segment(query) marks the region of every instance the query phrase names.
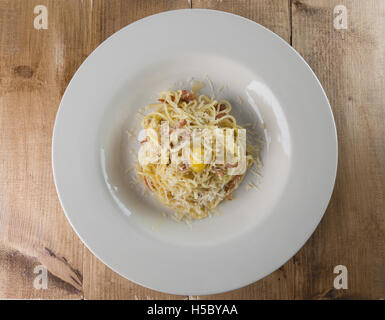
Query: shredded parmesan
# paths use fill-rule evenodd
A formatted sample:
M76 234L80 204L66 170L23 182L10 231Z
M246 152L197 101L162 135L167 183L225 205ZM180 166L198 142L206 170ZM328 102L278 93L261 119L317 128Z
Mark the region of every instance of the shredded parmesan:
M174 210L174 214L170 217L177 221L188 221L205 218L211 215L211 212L215 211L218 204L225 199L231 199L231 194L240 184L245 174L239 175L229 175L229 168L224 164L207 164L197 167L185 164L181 167L174 163L148 163L142 165L138 163L136 170L141 180L152 193L166 206ZM202 129L229 128L241 129L236 120L230 113L232 104L225 100L218 101L203 95L196 97L194 92L186 92L186 90L178 90L176 91L165 91L160 93L159 103L151 105L151 112L143 117L141 126L145 129L153 129L160 135L161 121L166 120L170 123L170 128L176 128L182 124L187 127L193 129L197 128ZM250 153L246 157L247 169L253 164L254 158ZM238 146L238 135L233 143ZM213 85L209 82L214 91Z

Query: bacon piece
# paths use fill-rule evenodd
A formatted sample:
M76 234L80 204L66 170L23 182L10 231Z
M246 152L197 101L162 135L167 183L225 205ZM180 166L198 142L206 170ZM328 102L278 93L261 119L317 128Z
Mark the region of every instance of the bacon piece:
M215 171L218 175L223 176L224 176L224 175L223 171L219 168L214 168Z
M233 168L238 166L238 163L230 164L231 163L227 164L226 164L225 168L228 169L229 168Z
M226 109L226 105L222 103L219 105L219 112L225 110Z
M187 171L188 168L186 164L183 163L179 165L179 170L183 172Z
M231 181L224 186L224 190L229 193L231 192L231 191L235 186L240 179L241 177L240 175L236 175Z
M230 194L226 195L226 199L230 201L231 199L232 201L232 196L233 195Z
M164 103L165 101L165 99L158 99L159 102Z
M221 113L217 115L216 118L217 119L221 118L227 114L225 113Z
M195 99L195 94L193 92L186 90L182 90L182 94L180 100L180 101L188 103L193 100Z
M177 128L181 128L184 127L187 123L186 119L183 119L183 120L179 122Z

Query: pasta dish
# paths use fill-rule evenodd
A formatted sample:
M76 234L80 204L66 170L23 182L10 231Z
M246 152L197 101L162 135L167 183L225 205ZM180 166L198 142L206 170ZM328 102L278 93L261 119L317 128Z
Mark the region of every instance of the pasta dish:
M146 107L151 111L142 119L142 126L146 133L140 140L142 152L138 156L137 173L147 188L165 205L173 210L179 219L202 219L207 217L223 199L231 200L233 191L238 188L247 170L255 160L246 146L246 136L245 129L238 125L236 120L230 113L232 108L230 103L225 100L218 101L203 95L196 95L193 91L183 90L161 92L157 102ZM152 146L155 154L156 161L143 161L143 155L150 150L144 146ZM162 140L165 134L169 138ZM151 159L154 160L154 154Z

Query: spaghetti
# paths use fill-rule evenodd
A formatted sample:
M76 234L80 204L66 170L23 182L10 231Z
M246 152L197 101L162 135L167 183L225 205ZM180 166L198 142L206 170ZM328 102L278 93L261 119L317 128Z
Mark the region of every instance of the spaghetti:
M212 161L208 164L199 159L202 151L193 149L190 154L189 161L162 163L138 163L137 168L138 175L149 190L165 205L174 210L178 219L202 219L207 217L224 198L230 200L233 192L240 184L246 172L234 175L230 173L238 163L217 163L216 154L212 155ZM152 111L143 117L142 123L143 129L151 129L160 135L162 122L168 122L171 136L175 130L183 128L191 132L196 129L211 131L218 129L235 129L234 144L236 153L242 151L242 146L237 129L244 129L236 123L236 119L230 114L231 104L225 100L218 101L203 95L196 96L194 92L183 90L161 92L157 103L147 106ZM250 167L254 161L253 157L245 150L246 169ZM148 143L150 139L157 139L148 136L141 141L142 144ZM216 146L212 147L215 151Z

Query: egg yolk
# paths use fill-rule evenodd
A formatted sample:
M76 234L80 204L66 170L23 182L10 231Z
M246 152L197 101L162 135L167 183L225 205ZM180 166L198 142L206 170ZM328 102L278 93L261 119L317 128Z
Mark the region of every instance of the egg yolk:
M190 166L191 170L195 172L199 172L203 170L205 166L202 159L202 150L200 149L194 149L190 155L191 164Z

